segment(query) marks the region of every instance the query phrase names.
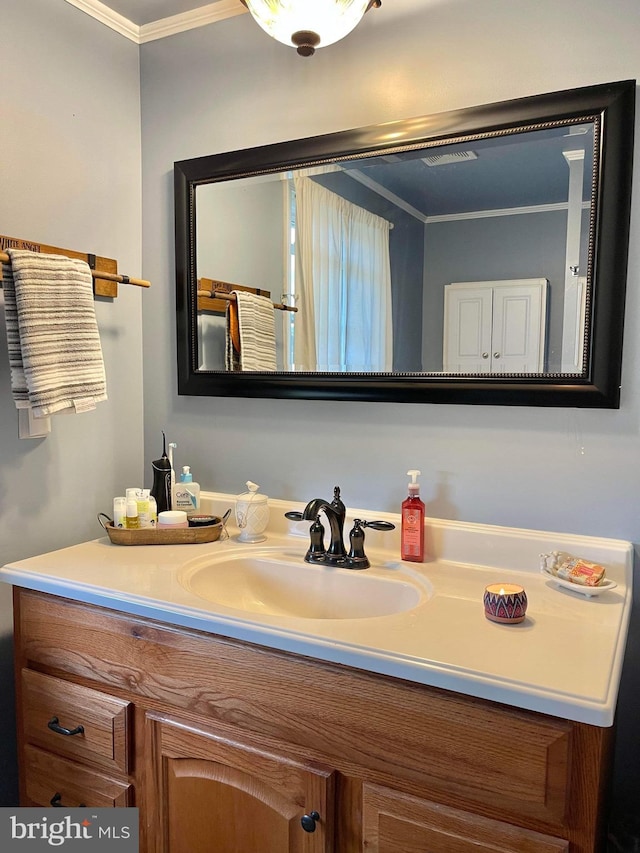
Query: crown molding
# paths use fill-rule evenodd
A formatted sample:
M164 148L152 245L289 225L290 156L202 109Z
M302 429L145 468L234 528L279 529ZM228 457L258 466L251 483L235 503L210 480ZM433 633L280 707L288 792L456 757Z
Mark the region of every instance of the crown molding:
M559 202L557 203L551 203L527 206L498 209L480 210L454 214L428 215L425 220L426 224L441 222L460 221L464 220L529 214L562 211L567 211L568 207L568 202ZM590 207L590 202L582 202L582 209L587 211Z
M117 32L135 42L139 44L139 33L140 27L116 12L98 0L66 0L66 2L82 11Z
M140 44L162 38L191 29L203 26L248 12L245 6L238 0L215 0L217 1L190 11L155 21L140 27L139 42Z
M218 0L190 11L172 16L139 26L110 8L99 0L65 0L70 4L137 44L141 44L212 23L234 16L247 13L247 9L240 0Z

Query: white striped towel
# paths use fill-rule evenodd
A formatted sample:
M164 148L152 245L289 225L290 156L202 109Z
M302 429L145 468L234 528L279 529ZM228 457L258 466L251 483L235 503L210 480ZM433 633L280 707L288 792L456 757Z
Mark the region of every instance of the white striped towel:
M28 409L29 405L28 393L24 371L18 323L15 288L11 264L6 262L2 267L2 281L5 310L5 315L12 394L16 407Z
M240 354L236 353L233 347L229 326L230 320L230 312L227 308L227 337L226 364L227 370L238 371L277 371L274 311L273 303L268 298L243 291L235 291L240 339Z
M11 265L3 265L3 284L5 288L5 310L13 397L17 408L30 407L34 416L42 418L56 413L90 411L99 402L107 399L104 365L95 312L91 271L85 262L60 256L15 249L6 249L11 259Z

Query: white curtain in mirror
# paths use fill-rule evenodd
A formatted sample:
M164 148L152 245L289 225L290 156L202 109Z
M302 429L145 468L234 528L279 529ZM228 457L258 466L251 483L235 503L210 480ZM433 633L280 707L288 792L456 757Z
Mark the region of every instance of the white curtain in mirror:
M389 241L390 223L326 189L307 175L296 173L294 179L296 198L296 289L299 297L295 336L295 370L300 371L361 372L386 372L392 370L392 328Z

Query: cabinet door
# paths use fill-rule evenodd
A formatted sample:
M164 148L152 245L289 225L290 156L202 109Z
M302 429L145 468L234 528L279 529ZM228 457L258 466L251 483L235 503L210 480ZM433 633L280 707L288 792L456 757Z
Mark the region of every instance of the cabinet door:
M492 357L492 373L538 373L544 370L546 315L546 282L542 281L528 284L515 284L493 287Z
M492 288L482 285L476 287L453 284L445 287L443 370L447 373L491 373L492 319Z
M445 286L445 297L443 353L443 370L447 373L537 373L544 372L546 331L546 293L547 283L545 279L524 279L519 280L455 283Z
M321 767L305 765L281 756L196 729L186 723L149 714L147 718L148 791L149 849L155 853L322 853L331 853L333 848L334 773Z
M568 841L438 804L374 785L364 784L363 789L363 821L364 849L369 853L562 853L570 850Z

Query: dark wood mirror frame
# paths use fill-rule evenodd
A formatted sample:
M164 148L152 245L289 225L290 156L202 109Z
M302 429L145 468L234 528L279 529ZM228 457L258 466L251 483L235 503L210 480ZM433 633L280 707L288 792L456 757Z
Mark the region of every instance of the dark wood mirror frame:
M259 397L368 401L619 408L631 190L636 81L630 80L531 97L314 137L181 161L174 163L178 391L179 395ZM592 209L591 243L587 284L587 313L584 374L453 375L418 373L232 373L197 369L196 186L319 163L383 153L418 145L429 147L478 135L516 133L554 121L594 121L596 126L595 204Z

